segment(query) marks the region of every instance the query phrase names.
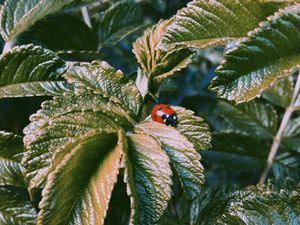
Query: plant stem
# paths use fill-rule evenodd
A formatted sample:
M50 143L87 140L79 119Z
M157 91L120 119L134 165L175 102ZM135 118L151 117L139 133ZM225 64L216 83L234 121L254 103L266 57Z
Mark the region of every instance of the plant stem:
M81 6L81 11L83 18L84 22L86 23L88 27L92 28L91 21L90 19L88 10L86 6L82 7Z
M273 139L273 141L270 152L269 153L267 161L267 164L263 172L259 181L259 184L264 184L271 168L275 157L281 142L282 136L287 125L290 119L290 118L294 111L294 105L295 101L300 89L300 73L299 71L295 87L294 88L293 95L291 103L287 108L285 112L278 131L276 135Z

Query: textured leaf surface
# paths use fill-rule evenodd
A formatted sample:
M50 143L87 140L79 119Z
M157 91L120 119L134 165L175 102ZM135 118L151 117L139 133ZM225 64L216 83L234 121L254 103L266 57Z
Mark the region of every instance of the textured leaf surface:
M272 170L274 174L274 176L280 179L283 179L287 177L291 178L296 180L296 181L300 179L300 154L296 152L284 152L282 153L277 155L272 167Z
M130 80L126 80L124 74L120 70L116 70L104 61L98 62L95 61L91 63L75 63L69 68L64 76L69 82L75 82L85 88L87 87L97 93L99 93L117 98L121 106L125 106L125 109L130 110L132 115L137 116L140 110L142 99L141 95L139 91L134 82Z
M288 7L271 17L269 17L267 22L261 23L259 28L250 33L248 38L243 41L225 55L225 60L217 70L217 77L213 80L210 88L217 92L218 96L230 100L234 100L238 103L248 101L256 97L278 79L287 76L300 65L300 49L299 45L300 37L299 32L300 4Z
M133 121L119 105L100 95L93 94L89 90L83 93L75 94L68 93L63 96L54 98L54 100L47 101L42 104L42 109L35 114L31 116L31 123L24 130L24 142L26 149L26 154L22 162L25 168L25 174L29 181L29 190L41 186L49 170L53 153L68 141L74 141L80 136L94 129L105 128L119 129L121 126L127 128L131 127Z
M299 204L299 188L295 187L295 185L285 182L283 185L276 181L276 185L272 182L265 187L250 187L246 189L240 189L229 187L223 187L215 189L208 189L203 191L203 195L193 202L191 213L193 224L205 225L216 224L244 225L271 224L299 225L299 215L300 211Z
M296 225L300 224L299 218L300 214L299 202L300 203L299 193L295 193L291 194L283 191L279 193L275 192L268 193L268 192L263 193L251 194L243 198L238 200L234 199L229 207L228 212L224 214L220 220L219 224L231 224L242 225L247 224L251 225L264 224L275 224Z
M36 45L41 45L46 48L50 49L54 51L65 50L69 50L88 51L97 50L98 42L97 36L95 32L90 29L85 23L76 17L66 14L56 14L54 15L50 15L43 19L39 21L27 31L18 37L18 44L27 44L32 43Z
M164 20L166 21L161 21L156 25L149 29L144 32L143 36L138 39L133 45L133 51L141 67L151 79L155 79L158 82L165 78L186 67L191 61L193 54L190 50L186 49L177 50L175 49L168 51L164 51L157 49L162 37L167 27L170 23L170 20Z
M128 136L129 146L126 158L126 168L125 181L127 184L127 191L131 198L131 223L134 224L146 224L144 225L156 224L158 220L166 208L171 197L172 172L169 163L169 159L165 152L161 148L158 142L150 136L142 134L131 134Z
M197 150L201 150L210 148L211 146L210 141L211 143L211 134L208 126L202 118L198 116L195 116L193 111L185 109L185 108L174 106L171 107L176 111L178 118L178 124L176 128L179 132L186 136L194 145Z
M139 5L132 0L123 0L116 3L104 13L103 17L99 24L98 35L99 35L100 47L105 47L114 45L126 36L140 28L142 25L142 14Z
M190 199L194 198L199 194L201 190L201 186L204 182L204 174L203 176L204 169L200 162L201 157L195 149L193 145L187 138L174 128L155 122L145 122L135 126L135 131L143 133L150 135L154 137L160 141L163 148L166 152L171 160L171 162L177 172L182 185L185 192Z
M66 5L72 2L74 0L22 0L18 1L14 0L7 0L4 4L2 11L1 18L1 29L2 37L7 41L11 41L34 24L37 21L47 15L52 14L58 11Z
M64 157L61 155L55 159L61 162L55 162L56 166L47 179L46 186L42 194L43 198L39 205L41 209L38 216L38 220L37 224L51 224L55 225L64 224L103 224L104 219L113 187L117 179L117 175L119 170L122 150L122 139L118 145L118 134L104 131L102 132L92 132L68 144L61 150L65 153Z
M237 105L233 105L229 103L223 102L219 102L219 109L221 116L225 118L231 125L231 129L241 133L248 134L256 137L260 139L271 138L276 133L278 124L278 117L274 108L269 104L264 103L259 101L253 101L243 104Z
M10 186L25 187L27 185L22 173L23 169L20 164L20 162L23 152L23 145L22 138L18 136L11 133L0 131L0 186L4 186L8 185Z
M27 225L34 225L35 223L37 213L33 206L29 200L29 198L17 192L15 192L4 187L0 187L0 224L5 224L22 225L26 224Z
M264 98L271 102L271 103L281 107L286 108L291 104L293 92L293 81L292 76L288 76L287 78L281 79L276 82L272 87L264 91L262 95L263 97Z
M300 117L296 117L298 118L292 119L290 120L284 132L283 137L283 143L290 148L296 151L300 152Z
M0 61L0 98L7 97L35 96L40 95L51 95L57 93L61 93L64 88L64 90L68 89L68 85L58 80L62 80L61 75L65 69L65 63L52 52L37 46L29 45L23 45L25 46L15 47L9 52L1 56Z
M271 3L259 3L259 1L241 1L219 0L213 1L195 0L187 4L187 7L178 11L163 37L161 47L166 49L178 45L182 45L190 47L202 48L211 47L218 44L223 44L230 41L245 37L249 31L257 27L259 22L266 19L267 16L270 15L278 9L278 6L283 5L283 2L275 4L275 2Z

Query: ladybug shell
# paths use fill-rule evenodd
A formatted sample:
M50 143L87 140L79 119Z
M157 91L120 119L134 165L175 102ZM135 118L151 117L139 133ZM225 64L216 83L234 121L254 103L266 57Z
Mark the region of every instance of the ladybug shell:
M151 116L153 121L154 121L168 125L174 126L174 128L177 124L177 116L175 112L170 106L163 104L157 104L159 105L155 105L151 111Z

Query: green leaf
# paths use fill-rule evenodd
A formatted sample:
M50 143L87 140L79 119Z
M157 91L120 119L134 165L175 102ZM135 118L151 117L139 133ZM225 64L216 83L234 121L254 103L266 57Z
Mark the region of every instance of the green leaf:
M14 0L6 0L2 9L1 20L1 32L2 36L7 42L12 41L20 34L25 31L34 24L34 23L47 15L52 14L60 10L65 6L74 0L18 0L20 1Z
M299 203L300 199L299 187L297 187L290 182L280 182L276 181L276 183L270 181L267 186L263 186L257 187L251 186L245 189L238 189L234 187L223 186L218 188L204 190L201 196L193 202L191 213L192 224L202 225L219 224L241 225L274 224L296 225L300 223L299 219L300 211Z
M89 28L83 21L74 16L63 13L64 14L59 14L51 15L39 21L27 31L19 36L17 42L19 44L27 44L32 43L37 45L41 45L45 47L54 51L65 50L92 51L92 50L97 51L98 42L96 33Z
M202 118L198 116L195 116L193 111L180 107L176 106L172 106L172 108L176 111L178 118L178 124L176 128L180 133L184 135L193 143L195 147L198 151L201 150L210 148L211 146L210 141L211 143L211 134L208 126Z
M289 177L298 181L300 180L300 154L296 152L284 152L282 153L277 155L275 159L273 164L272 169L273 172L275 177L282 179Z
M300 38L299 31L299 26L300 4L288 7L271 17L268 17L268 21L260 24L260 27L249 33L248 38L239 43L236 47L227 52L225 56L225 60L217 70L217 76L212 82L210 88L217 93L219 97L230 100L234 100L239 103L251 100L260 95L260 93L271 85L280 78L290 75L294 70L300 66L300 55L299 42Z
M132 115L137 116L141 108L142 101L142 97L138 89L133 81L126 79L124 75L120 70L116 70L104 61L99 62L95 61L91 63L75 63L71 65L64 76L69 82L76 82L76 84L92 90L95 92L114 97L117 99L121 106L124 106Z
M225 120L229 122L231 126L231 129L237 132L250 135L260 139L265 139L272 138L275 134L277 130L278 124L278 117L276 112L274 108L269 104L258 101L253 101L243 104L237 105L229 104L231 103L221 102L219 104L219 111L221 115Z
M10 189L4 187L0 187L0 224L5 224L22 225L26 224L27 225L32 225L36 224L35 222L37 213L32 204L27 196L25 196L18 192L10 190Z
M23 152L23 145L22 138L18 136L11 133L0 131L0 186L4 186L8 185L9 186L26 187L27 184L22 173L23 169L20 164L20 162Z
M289 121L287 126L284 131L282 141L285 145L293 150L300 152L300 117L296 117L298 118L292 119Z
M163 35L167 27L170 23L170 20L161 20L158 24L150 28L144 32L143 36L138 39L133 45L133 51L141 67L150 79L155 79L155 82L161 82L165 78L172 75L176 72L186 67L192 60L193 52L188 49L184 49L176 50L178 49L173 49L169 51L164 51L157 49Z
M123 0L116 3L109 8L104 14L99 24L98 33L100 43L100 47L105 47L114 45L122 39L133 32L141 28L142 24L142 13L139 5L132 0Z
M227 204L229 203L232 197L230 194L238 188L235 186L224 186L218 187L208 188L204 188L199 196L193 201L191 205L190 216L190 225L208 225L217 224L217 219L225 212Z
M161 148L159 143L153 138L144 134L130 134L128 137L129 147L126 153L125 181L127 184L127 191L131 200L131 218L130 220L131 224L146 224L144 225L156 224L158 220L165 210L171 197L171 187L172 181L171 177L172 173L169 163L169 159L165 152Z
M272 103L273 104L281 107L286 108L290 105L292 101L293 89L293 80L292 76L288 76L288 77L278 80L272 87L266 90L262 93L262 97L266 99Z
M52 155L68 141L74 141L79 137L92 130L106 129L109 128L117 130L121 127L128 128L132 127L132 123L134 122L122 108L121 106L100 95L95 94L90 91L86 91L83 93L74 94L65 92L64 96L55 97L54 100L46 101L42 104L42 109L35 114L31 116L31 123L24 130L24 142L26 149L26 153L22 161L22 163L25 168L25 174L29 182L29 191L33 194L35 189L42 186L45 179L49 171L49 168L52 162Z
M29 45L15 47L9 52L1 56L0 61L0 98L9 97L39 96L44 95L62 94L63 90L67 90L71 88L66 83L61 81L62 79L61 75L64 71L66 67L64 61L56 56L53 52L49 51L37 46Z
M250 192L247 196L243 196L243 198L234 199L231 203L227 210L227 212L223 215L218 224L229 224L242 225L247 224L251 225L262 224L275 224L296 225L300 224L299 218L300 214L300 209L299 205L300 201L300 194L295 192L292 194L282 190L281 192L273 192L265 191L261 193L256 191Z
M62 224L103 224L112 190L117 178L118 173L120 166L122 151L122 139L118 144L118 135L112 131L104 131L100 132L91 132L79 138L75 142L71 142L61 149L65 154L56 159L60 162L55 162L56 166L50 174L47 180L46 185L42 193L43 197L39 205L41 210L38 215L37 224L53 224L57 225Z
M241 1L221 0L213 1L195 0L187 4L186 8L180 9L172 19L172 23L168 27L162 39L162 42L159 48L168 49L172 48L175 46L183 46L201 48L205 48L212 47L216 45L220 45L245 37L249 31L257 27L260 21L264 20L281 6L286 5L284 1L280 2L273 2L269 3L265 2L261 3L257 0L251 1Z
M217 133L213 135L213 140L212 144L213 146L213 150L200 152L204 161L220 165L225 168L229 170L240 171L248 171L259 170L259 171L265 167L265 163L269 149L269 145L254 137L231 133Z
M200 162L201 157L194 148L193 144L183 135L178 131L174 128L155 122L145 122L139 124L135 126L135 132L147 134L157 139L161 142L161 145L171 160L171 162L177 172L183 188L189 199L192 199L199 195L202 186L204 182L204 174L203 176L204 169Z

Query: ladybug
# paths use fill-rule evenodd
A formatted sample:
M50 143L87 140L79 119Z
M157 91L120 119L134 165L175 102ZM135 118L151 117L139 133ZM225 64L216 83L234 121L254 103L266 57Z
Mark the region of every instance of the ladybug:
M164 104L158 104L153 107L151 111L151 116L153 120L154 121L165 124L168 126L170 125L174 127L176 127L178 122L177 119L177 115L173 109L169 106Z

